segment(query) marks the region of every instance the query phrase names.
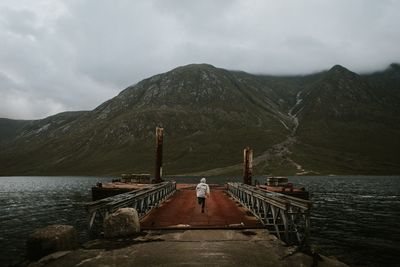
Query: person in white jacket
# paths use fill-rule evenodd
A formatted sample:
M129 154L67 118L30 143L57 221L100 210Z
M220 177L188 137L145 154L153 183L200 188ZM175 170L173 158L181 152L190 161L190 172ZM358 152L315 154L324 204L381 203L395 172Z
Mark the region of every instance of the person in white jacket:
M206 180L207 179L203 178L199 181L201 182L196 186L196 193L198 200L198 204L201 205L201 212L204 213L204 210L206 198L208 196L210 196L210 189L208 185L206 184Z

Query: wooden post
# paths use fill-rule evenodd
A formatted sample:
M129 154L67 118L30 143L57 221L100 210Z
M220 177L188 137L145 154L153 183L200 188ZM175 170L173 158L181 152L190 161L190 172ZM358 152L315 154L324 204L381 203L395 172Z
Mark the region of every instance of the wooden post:
M247 146L244 150L244 168L243 183L246 184L251 185L252 183L252 169L253 151L248 147Z
M162 182L162 178L161 180L162 174L162 158L163 138L163 128L157 127L156 128L156 156L155 169L155 173L153 182L155 183L159 183Z

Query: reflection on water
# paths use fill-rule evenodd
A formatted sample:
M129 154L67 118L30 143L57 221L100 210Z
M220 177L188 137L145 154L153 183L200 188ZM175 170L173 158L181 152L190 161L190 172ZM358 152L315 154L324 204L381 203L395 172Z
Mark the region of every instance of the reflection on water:
M400 228L398 227L400 219L400 177L289 177L290 181L299 186L303 186L310 191L313 203L312 216L312 242L322 254L335 256L351 265L372 266L395 266L400 250ZM80 203L90 201L90 188L99 181L103 182L112 180L110 178L82 177L0 177L0 262L6 266L23 258L26 238L36 229L52 224L71 224L79 231L81 243L87 239L87 220L86 213ZM209 177L206 182L222 184L232 179L240 182L241 178L221 178ZM186 178L176 178L177 182L198 183L199 177ZM255 177L261 182L261 177Z

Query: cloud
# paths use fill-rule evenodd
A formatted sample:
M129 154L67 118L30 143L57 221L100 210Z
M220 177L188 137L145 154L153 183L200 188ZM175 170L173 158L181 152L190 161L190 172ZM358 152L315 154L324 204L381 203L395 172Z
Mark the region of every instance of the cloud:
M281 74L303 74L330 68L333 64L341 64L357 72L364 72L385 68L390 62L400 62L400 19L396 11L400 9L400 2L387 0L380 1L366 0L345 1L311 0L268 1L256 0L217 1L153 0L146 1L70 0L3 0L0 4L0 55L0 117L23 118L41 118L61 111L91 109L117 94L124 88L154 74L166 71L178 66L193 63L209 63L220 67L256 73Z

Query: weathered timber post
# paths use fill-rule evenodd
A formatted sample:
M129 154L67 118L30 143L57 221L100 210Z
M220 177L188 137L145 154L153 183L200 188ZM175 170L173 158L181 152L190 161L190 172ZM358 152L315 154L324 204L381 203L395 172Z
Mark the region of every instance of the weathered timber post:
M163 128L159 127L156 127L156 156L155 169L155 173L154 177L155 177L153 181L154 183L158 183L162 182L161 175L162 177L162 158L163 138Z
M244 168L243 183L246 184L251 185L252 183L252 169L253 151L248 147L247 146L244 150Z

